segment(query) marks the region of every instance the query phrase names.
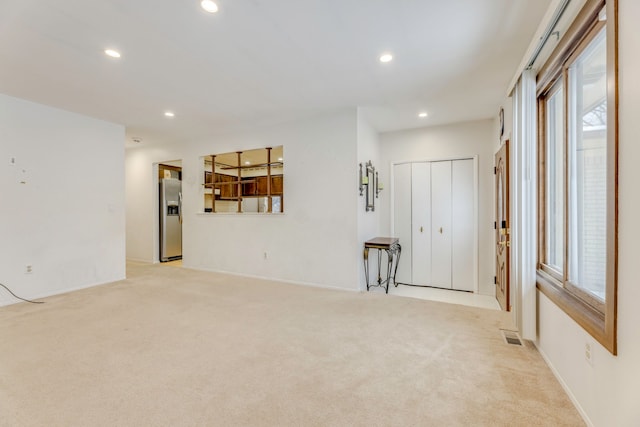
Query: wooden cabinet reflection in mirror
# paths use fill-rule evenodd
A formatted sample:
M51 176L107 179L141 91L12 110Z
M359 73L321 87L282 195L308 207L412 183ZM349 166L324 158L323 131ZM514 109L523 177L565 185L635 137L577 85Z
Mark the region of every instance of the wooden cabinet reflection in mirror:
M282 213L284 209L284 188L283 171L284 167L283 146L249 150L203 156L204 171L203 176L204 200L204 212L227 212Z

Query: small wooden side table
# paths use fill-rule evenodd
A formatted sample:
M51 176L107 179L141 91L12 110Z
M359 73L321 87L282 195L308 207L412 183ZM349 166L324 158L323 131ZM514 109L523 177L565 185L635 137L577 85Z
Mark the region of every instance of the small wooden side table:
M392 279L395 285L395 278L401 253L401 246L398 238L392 237L376 237L365 242L363 255L364 259L364 264L367 292L372 287L385 287L385 292L388 293L389 283ZM378 273L377 284L369 285L369 249L378 249ZM385 280L381 276L381 261L383 249L387 254L387 272Z

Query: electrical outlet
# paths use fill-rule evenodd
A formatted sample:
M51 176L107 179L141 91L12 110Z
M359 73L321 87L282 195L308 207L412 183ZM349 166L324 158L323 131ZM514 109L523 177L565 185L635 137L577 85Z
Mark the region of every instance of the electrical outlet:
M589 364L589 365L593 366L593 360L592 347L590 343L586 341L584 351L585 355L585 359Z
M29 264L25 266L25 274L31 274L33 271L33 266Z

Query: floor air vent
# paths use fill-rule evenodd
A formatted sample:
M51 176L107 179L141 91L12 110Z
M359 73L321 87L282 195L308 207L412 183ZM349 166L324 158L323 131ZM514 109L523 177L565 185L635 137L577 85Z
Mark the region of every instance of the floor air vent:
M517 333L518 332L507 330L505 330L501 329L501 331L506 343L508 344L522 346L522 342L520 338Z

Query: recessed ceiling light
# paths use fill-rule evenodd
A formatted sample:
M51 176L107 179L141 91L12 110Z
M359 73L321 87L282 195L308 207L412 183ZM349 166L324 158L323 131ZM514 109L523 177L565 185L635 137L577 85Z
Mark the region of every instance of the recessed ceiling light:
M175 115L176 114L170 111L167 111L163 114L167 117L174 117Z
M284 158L280 157L279 156L278 161L283 161L283 159Z
M245 161L245 165L249 165L252 163L249 161Z
M379 58L380 62L385 63L392 61L393 57L390 53L383 53Z
M418 117L423 118L427 117L428 115L428 113L426 112L420 112L418 115Z
M218 11L218 7L216 3L214 1L210 0L202 0L201 3L201 7L206 11L210 13L215 13Z
M105 49L104 52L107 55L114 58L120 58L121 56L121 55L118 51L111 49Z

